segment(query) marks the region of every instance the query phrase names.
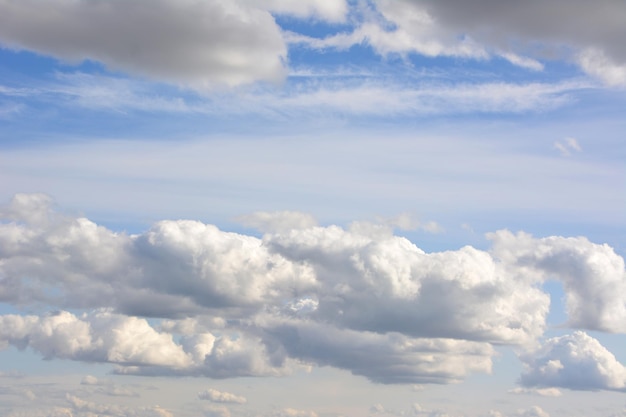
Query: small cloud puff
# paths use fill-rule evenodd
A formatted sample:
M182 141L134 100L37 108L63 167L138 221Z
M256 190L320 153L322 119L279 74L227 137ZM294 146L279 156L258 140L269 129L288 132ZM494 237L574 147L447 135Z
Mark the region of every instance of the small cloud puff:
M198 393L198 398L200 399L207 400L218 403L224 403L243 404L247 403L247 399L245 397L226 392L222 392L211 388L207 389Z
M582 148L581 147L575 138L568 137L562 141L558 141L554 143L554 148L558 150L562 156L571 156L572 152L581 152Z

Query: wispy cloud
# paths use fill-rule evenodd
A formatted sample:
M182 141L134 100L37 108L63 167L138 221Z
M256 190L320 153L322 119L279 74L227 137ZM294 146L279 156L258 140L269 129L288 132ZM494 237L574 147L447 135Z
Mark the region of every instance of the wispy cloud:
M58 73L58 82L19 92L24 104L28 100L43 102L54 100L57 104L83 107L88 109L118 112L158 112L178 114L237 115L256 115L278 120L309 115L357 117L372 116L381 117L468 114L511 114L551 110L573 102L577 93L593 87L589 82L572 80L554 84L533 82L527 83L490 82L452 83L444 81L424 80L408 84L388 80L381 73L376 77L349 76L342 80L335 77L309 76L297 82L288 83L282 91L271 88L245 89L229 92L225 91L208 96L168 88L161 93L158 86L116 77L95 75L83 73Z

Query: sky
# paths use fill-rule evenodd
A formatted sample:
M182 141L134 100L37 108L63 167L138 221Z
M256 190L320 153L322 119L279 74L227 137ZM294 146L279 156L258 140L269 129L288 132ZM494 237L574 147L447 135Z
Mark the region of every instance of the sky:
M626 2L620 0L171 0L0 0L0 415L11 417L626 417L626 123Z

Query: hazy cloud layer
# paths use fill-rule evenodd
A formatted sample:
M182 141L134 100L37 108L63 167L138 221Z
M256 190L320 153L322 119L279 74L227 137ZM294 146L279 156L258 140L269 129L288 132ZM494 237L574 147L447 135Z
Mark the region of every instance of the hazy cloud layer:
M489 235L494 247L487 252L469 246L453 251L426 253L404 237L394 235L391 224L354 223L351 227L315 226L309 217L289 212L251 216L254 222L279 224L282 216L296 227L258 237L222 231L214 226L190 220L162 221L137 236L113 232L86 219L56 213L48 196L22 194L1 210L5 221L0 224L0 294L2 301L18 307L84 309L83 315L63 311L47 315L0 315L0 343L31 349L45 357L117 364L116 373L143 375L202 375L216 378L286 374L311 365L336 367L381 383L446 383L460 381L472 372L491 372L492 343L531 346L544 334L550 297L539 288L546 279L558 279L565 287L570 324L574 327L624 332L624 261L609 246L594 244L583 238L550 237L538 239L526 234L501 231ZM560 373L546 374L543 384L537 371L524 375L525 385L563 386ZM581 388L620 388L616 382L592 384ZM154 326L138 315L166 319ZM531 369L543 369L539 359L528 362ZM607 353L598 343L598 361ZM538 357L551 357L552 347ZM579 343L588 342L577 333ZM578 365L570 360L564 367ZM547 346L561 346L552 340Z

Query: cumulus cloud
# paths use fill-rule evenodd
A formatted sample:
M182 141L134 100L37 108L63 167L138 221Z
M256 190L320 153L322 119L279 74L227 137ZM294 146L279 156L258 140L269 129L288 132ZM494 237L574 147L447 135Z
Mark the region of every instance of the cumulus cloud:
M78 317L68 312L63 311L42 317L36 316L0 315L0 344L6 346L11 345L21 349L29 348L39 353L46 359L60 358L88 362L112 363L118 365L116 373L146 375L199 375L219 378L241 376L255 376L278 375L289 372L288 363L273 363L262 345L256 340L243 336L235 339L203 333L181 338L180 343L175 342L171 334L158 332L144 319L118 315L105 311L98 311ZM120 396L134 396L132 392L111 387L103 393ZM85 377L81 383L88 385L101 385L94 377Z
M570 324L577 327L624 332L624 261L608 246L594 244L583 238L552 237L537 239L523 233L497 232L489 236L494 245L487 251L468 246L452 251L426 253L406 238L394 235L390 224L356 223L347 228L336 226L307 226L277 230L259 237L223 231L212 225L190 220L160 221L147 231L136 235L113 232L88 220L56 213L47 197L22 195L2 209L4 222L0 222L0 298L13 306L62 309L47 315L0 315L0 344L35 350L44 357L116 364L118 374L149 375L190 375L223 378L239 376L285 375L304 366L333 366L381 383L455 383L476 372L490 373L493 344L529 346L543 335L550 299L540 288L546 279L559 279L565 287ZM153 325L139 315L163 319ZM561 385L534 382L540 389ZM66 309L83 309L85 313L69 313ZM125 395L112 389L107 395ZM85 384L99 382L85 377Z
M296 263L304 263L313 266L318 285L315 289L318 306L311 316L323 321L331 320L348 328L377 332L397 331L412 336L447 337L508 343L523 343L542 334L549 301L546 295L536 288L518 281L510 280L488 253L468 247L455 251L427 254L406 239L394 236L373 239L369 229L365 235L359 230L345 230L336 226L329 226L265 237L265 243L271 250Z
M209 400L213 402L224 403L244 404L248 401L245 397L230 393L226 392L222 392L211 388L205 390L198 393L198 398L206 400Z
M596 244L583 237L569 238L555 236L537 239L528 234L522 233L514 234L507 231L500 231L488 235L493 242L492 254L511 267L511 274L520 274L540 280L556 279L563 283L566 295L566 306L570 326L587 329L621 333L626 332L626 271L623 258L615 253L612 247L605 244Z
M616 360L615 356L611 353L595 339L580 330L572 334L549 339L539 349L521 356L526 368L521 378L522 384L526 386L553 387L560 387L579 390L626 390L626 367Z
M128 2L110 1L93 2L88 0L72 1L1 0L0 5L0 42L6 47L31 50L72 62L87 60L99 61L114 69L196 87L209 87L217 84L236 85L261 80L277 81L285 76L286 48L279 29L270 13L247 2L217 0L211 1L178 0L132 1ZM303 9L300 13L308 11L324 13L328 10L312 0L299 7L288 1L267 1L285 12Z
M93 315L80 318L68 312L61 312L42 317L34 316L6 315L0 316L0 342L24 349L28 347L40 353L46 358L60 358L99 362L110 362L123 364L162 365L177 367L186 365L188 361L182 349L173 342L171 336L155 332L144 319L117 316L106 312L99 312ZM86 382L93 382L90 378Z

